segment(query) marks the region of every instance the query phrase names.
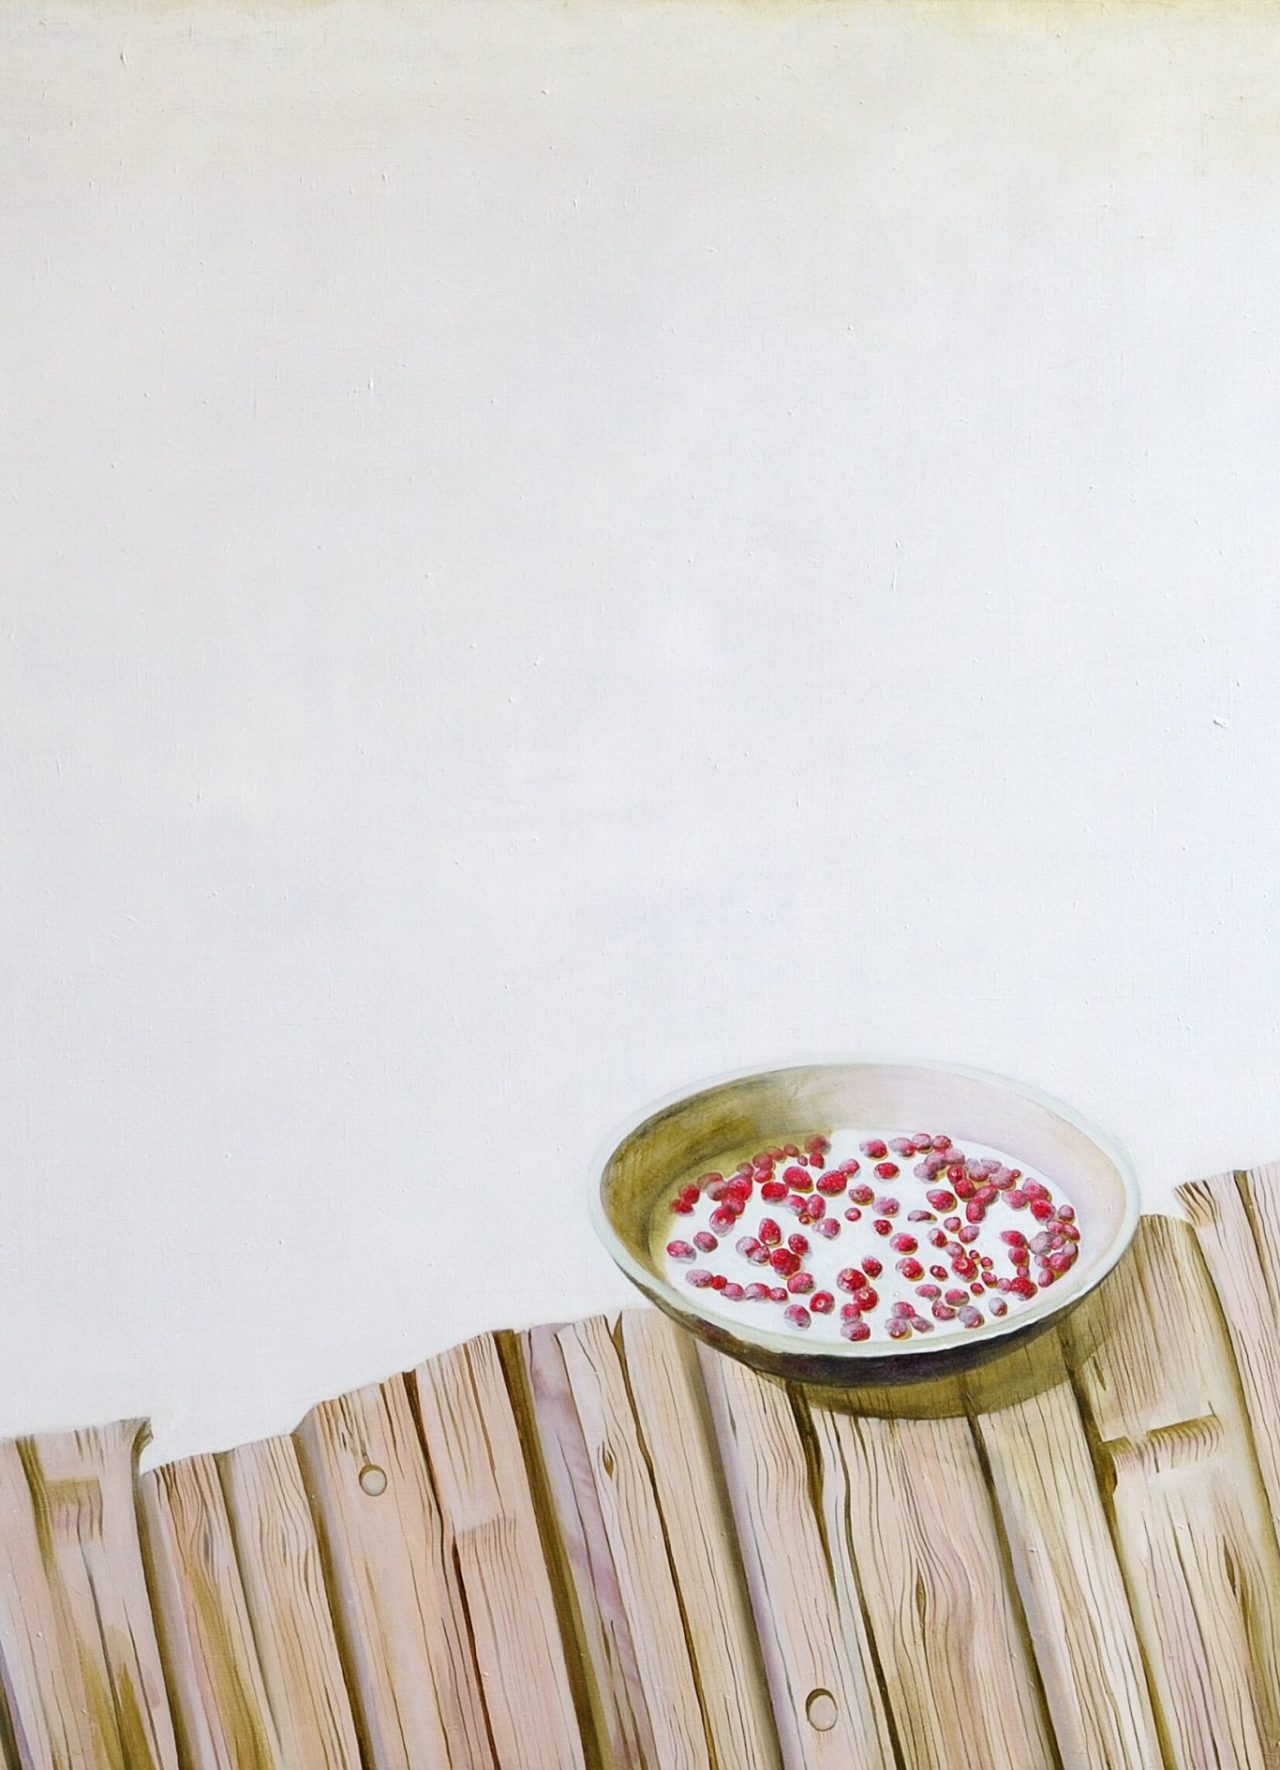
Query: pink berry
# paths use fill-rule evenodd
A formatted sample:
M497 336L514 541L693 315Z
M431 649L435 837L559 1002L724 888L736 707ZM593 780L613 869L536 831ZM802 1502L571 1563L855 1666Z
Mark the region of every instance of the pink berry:
M956 1199L953 1193L946 1189L934 1189L925 1193L928 1201L938 1212L948 1212L956 1205Z
M817 1221L823 1218L826 1212L826 1202L823 1197L815 1195L809 1199L807 1213L811 1221Z
M746 1286L744 1296L746 1301L752 1302L767 1300L770 1294L770 1286L757 1282L752 1282Z
M1048 1200L1051 1196L1047 1187L1039 1181L1034 1179L1024 1179L1023 1184L1023 1189L1029 1198Z
M699 1268L694 1268L686 1273L686 1282L695 1288L706 1288L712 1284L712 1275L709 1271Z
M897 1214L900 1208L899 1200L891 1195L883 1195L876 1199L876 1208L884 1216L893 1216Z
M910 1337L912 1331L910 1323L902 1317L893 1317L886 1324L886 1331L891 1338L898 1339L906 1339Z
M929 1269L931 1276L940 1281L945 1281L948 1275L947 1268L940 1264L934 1264Z
M981 1203L974 1200L966 1205L965 1213L966 1221L972 1225L980 1224L985 1218L985 1210Z
M1006 1202L1010 1208L1017 1210L1025 1208L1029 1202L1027 1194L1020 1188L1013 1188L1005 1194Z
M852 1342L861 1342L866 1340L870 1337L871 1331L870 1326L859 1318L855 1317L842 1323L840 1331L843 1337Z
M890 1312L891 1316L895 1317L910 1318L914 1312L913 1304L906 1300L897 1300L891 1305Z
M809 1306L814 1313L826 1315L832 1313L834 1306L834 1296L829 1291L816 1291L811 1296Z
M915 1154L915 1144L913 1138L900 1137L889 1140L888 1149L902 1156L910 1156Z
M900 1170L897 1164L887 1161L876 1164L875 1171L877 1177L883 1180L889 1180L898 1176Z
M837 1237L841 1232L841 1226L839 1220L834 1218L827 1218L818 1222L815 1226L815 1232L829 1240Z
M956 1315L956 1308L944 1302L935 1301L932 1306L931 1313L936 1320L947 1321L954 1319Z
M811 1317L807 1308L800 1304L793 1304L786 1309L785 1318L792 1326L798 1329L808 1329L811 1323Z
M862 1153L870 1158L877 1159L884 1157L888 1152L886 1143L878 1139L869 1139L861 1143L860 1148Z
M886 1218L881 1217L874 1220L872 1226L876 1233L881 1236L888 1236L892 1230L892 1223Z
M724 1287L723 1294L726 1301L741 1301L744 1296L744 1290L741 1284L734 1281L728 1281Z
M984 1209L990 1208L997 1200L999 1196L997 1189L990 1184L980 1186L975 1196L975 1203Z
M883 1269L882 1263L876 1256L869 1254L862 1259L862 1265L865 1272L872 1279L879 1277Z
M694 1244L697 1249L706 1253L713 1252L719 1245L717 1237L706 1230L699 1230L693 1237Z
M975 1328L983 1325L984 1317L981 1311L972 1305L969 1305L960 1309L959 1318L963 1326L967 1328Z
M844 1213L846 1221L857 1223L861 1218L863 1212L856 1206L849 1206Z
M729 1183L721 1177L710 1182L705 1189L706 1196L714 1202L720 1202L726 1195Z
M821 1134L815 1134L806 1139L805 1147L809 1152L817 1151L825 1154L830 1148L830 1139Z
M937 1299L941 1294L937 1284L930 1282L916 1285L917 1294L929 1300Z
M1048 1265L1051 1271L1055 1276L1059 1276L1069 1271L1074 1261L1074 1252L1060 1250L1052 1253L1048 1256Z
M917 1239L909 1233L901 1232L892 1237L890 1245L893 1250L902 1254L913 1254L917 1251L918 1245Z
M1076 1214L1073 1206L1068 1203L1061 1203L1057 1209L1057 1215L1060 1221L1064 1223L1071 1223L1075 1221Z
M934 1150L942 1152L950 1149L952 1142L951 1138L944 1134L935 1134L931 1139L932 1146Z
M968 1301L967 1292L959 1289L948 1289L944 1294L946 1302L955 1306L965 1305Z
M836 1283L839 1288L847 1293L854 1293L865 1284L865 1274L859 1269L855 1267L848 1267L838 1271Z
M802 1258L810 1253L810 1242L803 1234L796 1232L788 1236L787 1245L792 1253Z
M1015 1229L1008 1229L1000 1232L1000 1239L1011 1247L1019 1247L1025 1244L1026 1238L1023 1232Z
M688 1242L681 1240L673 1240L667 1244L666 1249L668 1256L675 1260L683 1262L691 1261L694 1257L694 1249Z
M785 1303L788 1297L788 1292L784 1286L775 1286L770 1289L769 1295L772 1302L776 1304Z
M923 1277L924 1269L920 1261L912 1256L908 1256L896 1262L896 1270L906 1279L913 1282Z
M961 1226L961 1219L957 1216L947 1216L943 1222L943 1227L953 1235L957 1233Z
M1008 1306L1003 1297L999 1296L993 1296L988 1299L988 1307L991 1314L996 1317L1004 1317L1007 1313Z
M926 1223L937 1222L934 1213L919 1209L908 1212L907 1220L914 1223Z
M860 1205L868 1205L873 1202L875 1195L873 1189L864 1183L860 1183L849 1188L849 1196L854 1202Z
M791 1275L787 1281L787 1289L791 1295L806 1295L814 1290L814 1280L812 1274L802 1270Z

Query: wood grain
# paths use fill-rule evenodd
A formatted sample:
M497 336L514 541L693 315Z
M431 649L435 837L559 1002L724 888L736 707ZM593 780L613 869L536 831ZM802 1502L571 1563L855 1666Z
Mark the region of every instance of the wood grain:
M446 1549L443 1527L404 1379L396 1378L320 1405L306 1417L295 1436L306 1484L320 1528L336 1627L364 1749L375 1770L490 1770L495 1763L469 1637L469 1621L456 1569Z
M161 1634L184 1760L195 1770L289 1770L272 1718L251 1629L216 1462L212 1456L199 1456L165 1465L140 1479Z
M1208 1765L1274 1766L1280 1763L1280 1556L1243 1409L1237 1374L1223 1324L1190 1226L1167 1218L1147 1218L1141 1225L1131 1254L1107 1283L1107 1334L1077 1366L1078 1387L1115 1482L1110 1502L1114 1533L1171 1763L1192 1770Z
M974 1764L1017 1764L1025 1770L1052 1765L1053 1757L1027 1642L1006 1581L997 1527L967 1420L884 1420L815 1408L812 1419L820 1455L822 1508L837 1579L848 1588L847 1609L861 1591L904 1756L913 1766L950 1767L961 1749Z
M240 1447L217 1458L241 1578L245 1605L283 1761L292 1770L346 1770L359 1764L359 1747L324 1584L319 1545L293 1440L285 1435Z
M505 1770L539 1770L549 1764L580 1770L584 1761L568 1672L524 1457L494 1337L486 1334L423 1364L413 1373L423 1434L444 1526L446 1551L456 1562L468 1611L478 1668L498 1764Z
M637 1655L587 1447L559 1341L559 1326L533 1328L520 1338L537 1436L582 1658L594 1732L609 1770L638 1770L658 1763Z
M177 1751L144 1570L133 1487L137 1455L147 1430L136 1420L72 1433L41 1435L5 1447L0 1487L6 1568L0 1627L6 1695L20 1762L88 1764L176 1770ZM53 1703L70 1702L52 1732L46 1731Z
M753 1770L774 1770L781 1763L741 1561L733 1535L731 1511L717 1460L693 1340L656 1311L627 1311L621 1318L622 1343L632 1400L652 1474L672 1560L683 1601L684 1620L714 1761L720 1766L751 1765Z
M1280 1522L1280 1296L1276 1230L1280 1228L1275 1171L1262 1171L1255 1176L1224 1173L1180 1188L1177 1193L1192 1223L1228 1327L1242 1383L1260 1467L1274 1521Z
M643 1452L618 1349L604 1317L594 1317L563 1329L557 1336L582 1433L601 1518L636 1659L637 1684L653 1743L653 1766L667 1770L711 1770L712 1761L682 1609L649 1465Z
M1101 1770L1147 1770L1161 1761L1157 1729L1123 1579L1096 1484L1091 1451L1061 1353L1052 1340L1053 1382L1018 1404L975 1416L1062 1761ZM1041 1379L1047 1351L1041 1346L1037 1359Z
M803 1441L785 1388L703 1347L700 1362L742 1553L784 1763L788 1770L885 1770L895 1762L891 1734L857 1594L834 1587L826 1547L812 1506Z

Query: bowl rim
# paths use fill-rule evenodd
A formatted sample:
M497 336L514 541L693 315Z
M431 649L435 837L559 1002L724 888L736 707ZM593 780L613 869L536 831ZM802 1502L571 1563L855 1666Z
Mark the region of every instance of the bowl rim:
M594 1230L618 1268L648 1297L660 1293L676 1316L721 1331L742 1347L796 1360L798 1370L806 1359L832 1357L851 1365L927 1357L934 1365L953 1348L971 1348L1013 1338L1026 1329L1074 1308L1110 1275L1131 1245L1142 1213L1142 1198L1135 1167L1123 1144L1056 1096L1000 1072L946 1061L880 1055L859 1057L818 1057L730 1070L667 1094L631 1116L600 1145L591 1170L588 1207ZM610 1162L624 1141L668 1110L723 1086L800 1070L894 1068L932 1072L1002 1087L1059 1118L1086 1137L1111 1164L1121 1179L1126 1204L1120 1225L1087 1281L1065 1295L1043 1292L1031 1306L1003 1319L990 1320L962 1339L852 1342L840 1338L797 1343L797 1337L730 1321L702 1310L660 1274L635 1259L610 1222L603 1199L603 1183Z

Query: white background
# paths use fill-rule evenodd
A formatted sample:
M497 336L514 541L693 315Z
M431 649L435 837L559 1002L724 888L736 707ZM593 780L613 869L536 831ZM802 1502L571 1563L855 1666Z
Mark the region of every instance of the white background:
M1 457L0 1431L151 1413L161 1456L288 1427L313 1399L384 1375L474 1331L627 1302L581 1208L589 1163L613 1127L652 1099L712 1073L818 1052L933 1056L1003 1070L1064 1097L1127 1143L1155 1205L1183 1178L1280 1155L1277 1040L1280 34L1271 8L450 3L8 7L0 13Z

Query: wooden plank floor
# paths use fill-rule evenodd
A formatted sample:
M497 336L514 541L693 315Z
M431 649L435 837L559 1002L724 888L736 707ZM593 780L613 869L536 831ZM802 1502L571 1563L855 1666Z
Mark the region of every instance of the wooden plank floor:
M317 1406L292 1434L138 1473L139 1423L0 1443L0 1758L22 1770L883 1770L1280 1770L1280 1165L1183 1187L1187 1221L1147 1218L1125 1263L1066 1329L964 1381L854 1395L788 1389L705 1350L651 1310L478 1338L406 1373Z

